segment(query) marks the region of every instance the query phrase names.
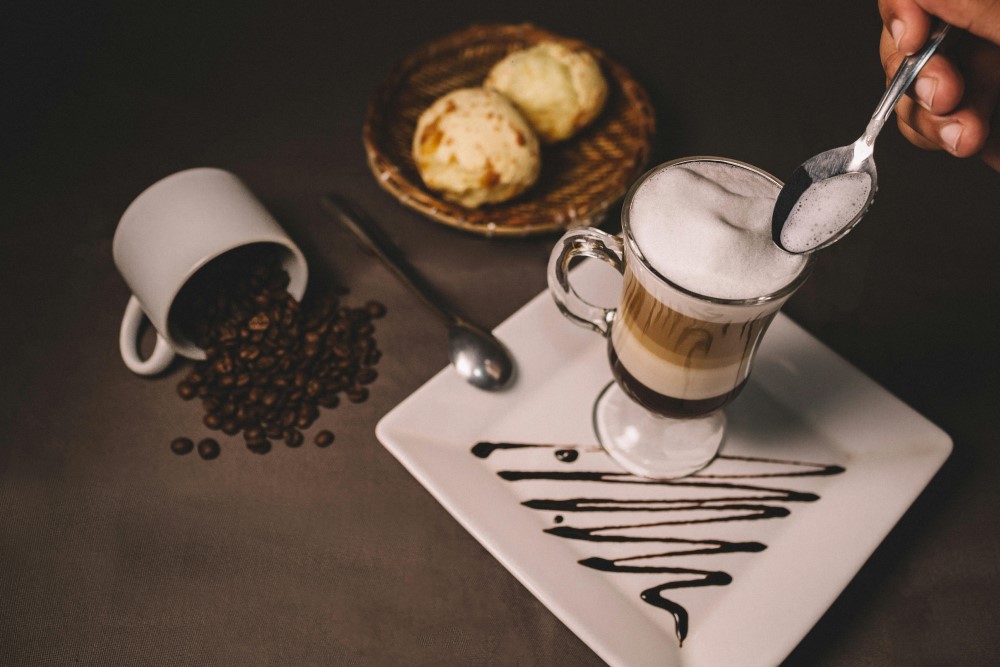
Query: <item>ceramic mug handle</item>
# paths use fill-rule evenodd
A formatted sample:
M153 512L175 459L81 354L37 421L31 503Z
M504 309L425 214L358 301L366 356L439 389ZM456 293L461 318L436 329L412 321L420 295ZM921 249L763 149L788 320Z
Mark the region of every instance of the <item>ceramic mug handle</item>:
M582 228L567 232L557 243L551 254L547 274L549 289L561 313L576 324L592 329L605 336L609 336L616 309L596 306L586 301L573 289L569 279L569 267L572 260L577 256L589 257L606 262L620 273L624 273L623 244L621 238L594 228Z
M153 375L161 372L167 368L175 356L175 352L167 341L157 333L155 346L151 355L145 360L140 358L138 349L139 335L139 328L145 316L137 297L132 294L126 307L121 326L119 340L120 352L125 365L133 372L140 375Z

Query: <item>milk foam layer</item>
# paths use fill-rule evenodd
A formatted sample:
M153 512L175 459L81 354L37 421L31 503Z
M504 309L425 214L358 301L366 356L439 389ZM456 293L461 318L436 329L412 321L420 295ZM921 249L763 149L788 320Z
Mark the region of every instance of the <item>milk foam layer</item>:
M667 168L648 177L633 195L628 213L630 232L647 261L656 271L676 284L703 295L724 299L748 299L771 294L792 281L805 265L804 257L784 252L772 242L770 228L771 215L779 187L755 172L733 165L714 162L691 162Z

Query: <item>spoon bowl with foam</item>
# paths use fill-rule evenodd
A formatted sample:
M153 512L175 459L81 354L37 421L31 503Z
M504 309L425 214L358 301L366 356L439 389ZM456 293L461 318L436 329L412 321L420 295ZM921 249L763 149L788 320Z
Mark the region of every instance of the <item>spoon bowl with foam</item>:
M812 157L797 168L787 180L776 201L772 216L772 236L774 243L787 252L798 254L811 252L831 245L847 234L864 216L873 201L877 187L877 173L873 155L875 140L900 99L946 36L950 28L949 24L940 22L933 29L927 42L921 50L903 61L886 90L862 136L852 144L829 150Z

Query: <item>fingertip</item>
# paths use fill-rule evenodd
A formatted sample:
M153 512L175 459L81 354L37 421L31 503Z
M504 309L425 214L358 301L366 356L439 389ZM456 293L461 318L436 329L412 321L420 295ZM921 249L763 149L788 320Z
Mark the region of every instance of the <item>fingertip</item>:
M964 158L976 155L984 148L988 135L988 127L974 117L967 117L960 120L951 120L939 127L938 134L942 147L954 156Z
M889 32L892 38L894 44L897 50L902 52L906 55L910 55L913 51L907 51L903 50L903 41L906 35L906 24L901 18L893 18L889 25Z
M964 80L956 67L947 59L939 55L935 55L922 70L913 86L911 94L924 109L936 115L945 115L953 111L961 102L964 92Z
M905 56L911 55L917 52L928 38L930 26L930 17L916 5L911 3L898 3L891 7L885 23L898 52Z
M942 147L950 153L958 155L962 136L964 133L964 126L959 122L951 122L942 126L939 130L939 135Z

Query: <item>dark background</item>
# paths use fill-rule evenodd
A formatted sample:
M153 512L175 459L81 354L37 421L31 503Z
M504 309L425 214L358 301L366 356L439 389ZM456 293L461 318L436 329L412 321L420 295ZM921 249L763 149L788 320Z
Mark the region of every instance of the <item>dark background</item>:
M442 326L320 212L316 198L327 190L351 194L389 231L431 283L476 321L494 327L545 286L544 267L554 237L490 241L436 225L403 208L375 185L360 142L364 109L375 87L398 59L427 41L476 22L529 22L590 42L629 68L652 96L658 127L653 162L699 153L741 159L784 177L806 157L859 136L885 85L877 50L880 22L873 2L434 2L97 2L8 4L0 11L0 226L0 299L0 664L600 664L600 660L476 543L374 439L374 423L447 363ZM1000 227L1000 176L979 162L918 151L889 126L878 141L879 194L863 225L821 257L813 277L785 309L798 323L954 437L955 452L936 479L792 656L788 664L983 664L1000 652L996 599L1000 596L996 421L998 354L994 337ZM390 307L376 334L385 354L370 401L325 412L320 424L338 433L334 448L277 449L263 458L232 445L213 463L171 455L166 443L176 435L204 436L197 409L173 393L184 365L155 380L131 376L117 356L117 331L128 291L111 262L111 235L124 208L144 187L172 172L194 166L222 166L245 179L305 250L317 281L344 283L359 303L375 297Z

